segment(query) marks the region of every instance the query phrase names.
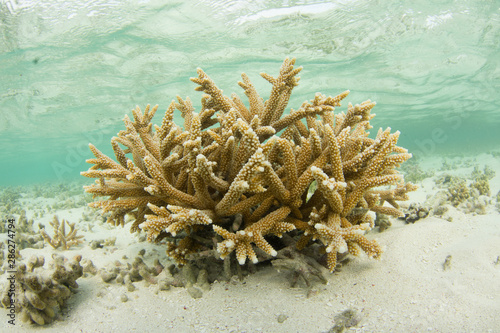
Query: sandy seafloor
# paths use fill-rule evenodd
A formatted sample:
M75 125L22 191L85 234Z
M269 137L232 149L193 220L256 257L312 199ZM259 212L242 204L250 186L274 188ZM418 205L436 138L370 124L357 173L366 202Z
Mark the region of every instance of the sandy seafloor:
M446 160L451 166L460 163L451 170L439 171L442 159L421 160L423 170L435 170L435 175L420 182L420 189L410 195L411 199L404 205L414 202L424 203L426 197L439 191L434 181L444 173L469 177L475 164L481 169L486 165L497 172L495 177L490 179L491 201L484 214L465 213L459 208L449 208L445 218L433 216L408 224L401 220L392 219L392 226L382 233L373 228L368 237L377 239L386 248L381 260L374 260L364 257L355 257L338 272L328 275L328 283L324 285L317 281L309 289L304 287L291 288L288 274L267 266L241 280L216 282L198 299L191 297L185 288L173 288L167 291L157 291L158 287L153 284L147 286L144 281L134 283L137 289L131 292L116 282L106 283L97 275L78 279L79 288L69 301L59 321L43 327L16 321L15 328L9 326L5 315L1 315L0 331L91 332L315 332L326 332L335 325L335 317L347 308L357 311L360 320L357 325L349 328L348 332L500 332L500 216L496 196L500 189L500 158L489 154L473 157L457 157ZM20 252L25 260L33 254L42 254L49 258L54 251L70 258L77 254L92 260L96 268L103 268L126 256L132 261L141 249L145 249L144 261L150 265L156 257L165 265L168 261L164 246L140 242L138 235L129 233L128 226L115 228L101 222L82 221L82 214L88 207L55 210L35 220L35 224L44 223L51 234L48 223L55 214L77 224L85 240L83 244L66 251L54 250L47 244L44 249L25 249ZM117 238L115 245L93 250L89 245L91 240L113 237ZM19 201L27 207L40 207L55 200L27 198ZM448 255L452 256L450 267L445 270L442 265ZM86 226L89 222L95 225L90 232ZM5 283L5 274L0 276L0 282ZM28 219L34 211L27 208ZM125 303L121 299L124 294L129 298ZM0 314L5 314L5 310L0 308Z

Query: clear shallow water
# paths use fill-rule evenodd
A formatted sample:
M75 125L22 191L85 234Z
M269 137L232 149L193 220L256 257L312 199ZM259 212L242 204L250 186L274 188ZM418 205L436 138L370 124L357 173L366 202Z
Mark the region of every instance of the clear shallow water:
M418 156L452 153L472 153L500 148L500 6L499 1L402 1L397 4L374 1L180 1L129 1L45 1L41 4L34 1L0 0L0 139L2 159L0 185L8 185L79 178L79 172L89 167L83 161L91 156L87 143L92 142L105 152L111 152L109 140L122 126L121 118L136 105L157 104L164 110L176 95L190 96L197 107L201 96L189 78L196 75L196 67L202 67L228 95L233 91L244 97L236 82L245 71L265 98L271 86L258 75L263 71L275 76L285 56L297 57L297 64L304 66L299 87L295 88L289 107L298 108L303 100L312 98L317 90L330 96L350 88L349 102L358 103L368 99L377 101L372 131L389 126L402 132L399 143Z

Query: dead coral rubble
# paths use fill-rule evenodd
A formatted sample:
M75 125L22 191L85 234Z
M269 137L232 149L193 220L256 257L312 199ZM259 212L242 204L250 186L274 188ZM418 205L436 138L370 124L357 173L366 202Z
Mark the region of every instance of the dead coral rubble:
M167 240L168 254L181 264L185 264L197 253L211 253L224 258L235 252L238 263L260 261L255 249L276 257L278 249L271 240L286 234L293 236L299 249L319 243L327 254L327 266L331 272L335 269L338 253L365 254L378 259L382 252L381 245L363 235L374 226L368 211L395 216L402 216L396 201L407 199L406 192L414 190L414 186L404 183L401 176L395 169L412 156L406 150L396 145L400 132L380 129L374 138L369 138L370 120L375 116L370 113L375 104L369 100L357 105L348 104L346 112L333 113L350 91L331 97L317 93L312 100L304 102L297 110L291 109L288 115L284 113L294 87L298 85L301 67L295 67L295 59L286 58L277 77L261 74L272 86L268 100L263 100L245 73L239 83L248 99L248 106L236 95L226 96L202 69L192 81L199 85L195 90L203 92L200 111L196 113L191 100L178 97L167 109L160 125L153 125L151 121L158 107L132 110L133 119L124 116L125 129L111 139L116 161L90 145L94 158L86 161L94 166L81 175L96 179L95 184L84 188L88 193L108 198L89 204L111 214L108 221L116 225L124 225L127 213L133 217L132 231L146 230L149 241ZM175 109L185 118L183 128L173 122ZM314 181L317 186L312 195L307 192ZM394 184L394 189L378 189Z
M25 264L20 264L13 278L3 291L0 299L2 307L9 308L11 304L15 304L15 309L22 321L30 321L39 325L51 323L59 315L61 307L62 308L78 286L76 280L82 276L82 268L80 265L81 256L76 256L73 260L69 261L65 258L57 255L53 255L53 260L48 269L44 268L45 260L43 256L38 257L34 256ZM11 295L12 283L14 283L15 297L11 299Z
M486 214L488 209L492 202L490 190L489 180L493 178L496 173L486 165L482 171L476 166L470 176L470 180L464 177L455 176L446 174L436 180L436 183L439 187L447 189L447 201L453 206L468 214ZM435 209L434 214L437 215L441 215Z
M16 229L15 242L18 249L33 248L41 249L44 245L42 236L37 233L33 228L34 224L34 220L27 218L25 209L21 211L16 223Z

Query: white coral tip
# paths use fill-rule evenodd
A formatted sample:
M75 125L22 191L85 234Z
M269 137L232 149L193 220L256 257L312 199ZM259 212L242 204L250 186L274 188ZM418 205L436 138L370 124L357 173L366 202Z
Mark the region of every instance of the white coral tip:
M325 225L318 223L317 223L313 226L318 230L322 230L323 228L323 231L326 227Z
M340 253L344 253L348 251L348 249L347 244L344 244L338 248L337 251L338 252Z
M154 195L156 191L155 191L156 189L154 185L150 185L146 187L143 189L150 194L153 195Z
M227 240L226 242L226 246L227 248L232 250L233 248L234 250L235 244L236 243L232 240Z
M246 181L239 181L236 185L238 186L239 190L246 190L250 187L248 182Z

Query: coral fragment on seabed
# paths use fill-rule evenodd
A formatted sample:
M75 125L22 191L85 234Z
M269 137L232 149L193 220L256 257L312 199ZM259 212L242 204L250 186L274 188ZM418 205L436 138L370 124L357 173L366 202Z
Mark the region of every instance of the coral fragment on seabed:
M81 235L77 235L77 230L74 223L70 223L63 219L61 223L56 215L50 223L54 231L54 235L52 237L48 235L44 228L40 229L40 233L46 242L50 245L55 249L62 247L63 250L68 250L71 246L75 246L83 242L81 239L84 237ZM66 224L69 226L70 230L66 233Z

